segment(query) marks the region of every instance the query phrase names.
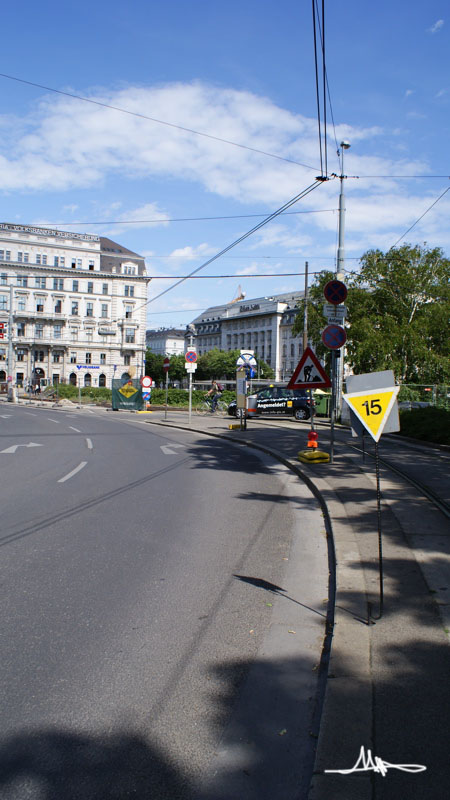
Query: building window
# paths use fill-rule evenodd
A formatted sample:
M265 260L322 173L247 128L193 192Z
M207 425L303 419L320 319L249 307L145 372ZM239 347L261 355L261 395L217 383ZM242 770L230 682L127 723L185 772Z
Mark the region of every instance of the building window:
M294 343L291 343L290 349L290 353L291 357L294 357L295 355L295 347Z
M78 301L72 301L71 311L71 315L73 315L78 316L79 312L79 306Z
M44 254L42 256L42 263L43 265L47 265L47 256L48 255Z
M93 303L88 302L86 305L86 316L89 317L93 317Z
M57 300L55 304L55 314L61 314L62 312L62 302L61 300Z
M7 296L5 295L0 295L0 310L2 311L6 311L8 310L7 301Z
M34 361L37 362L43 362L44 360L44 351L39 351L35 350L34 353Z
M92 281L88 281L87 288L87 292L91 294L93 294L94 290L94 286Z
M100 353L100 363L101 365L105 365L106 363L106 354L104 353Z
M72 288L73 292L78 292L79 290L79 281L77 280L73 280L72 284Z
M41 254L37 253L36 256L36 264L39 265L41 264Z
M99 376L99 387L106 387L106 377L104 373L101 373Z
M88 267L90 271L94 271L94 262L93 260L89 260L89 265Z
M60 257L56 256L54 258L54 266L57 267L59 266L59 258Z
M125 339L126 343L134 343L135 341L135 333L134 329L130 328L132 329L125 329Z
M41 313L43 313L44 309L44 305L42 300L38 300L36 304L36 312Z
M72 351L70 354L70 363L76 364L77 362L77 353Z
M93 340L93 330L94 329L90 328L86 330L86 338L88 342L92 342Z
M57 350L53 351L53 363L60 363L62 359L63 355L63 351L60 351Z
M5 273L1 273L0 278L0 285L7 285L7 274ZM0 257L1 259L1 255Z
M38 288L45 289L46 287L46 278L44 277L35 277L35 287Z
M77 259L77 268L82 268L82 259Z
M23 322L18 322L17 325L17 336L20 337L24 337L25 335L25 323Z
M74 328L72 328L70 332L71 332L71 338L73 342L79 341L78 340L78 329Z
M28 285L28 277L26 276L19 276L18 274L17 279L17 285L23 287L27 287Z
M85 387L90 387L92 384L92 379L90 373L86 373L84 379L84 383Z
M130 365L131 361L131 356L129 355L125 355L124 358L124 365L126 366Z
M6 360L6 349L2 348L0 348L0 360L2 361Z
M19 251L18 253L17 260L19 262L23 262L23 252Z
M133 310L133 306L129 305L126 305L125 308L125 316L127 319L131 319L132 317Z
M92 359L92 355L91 352L87 352L85 355L85 363L87 364L91 364L92 362L91 357Z
M65 266L65 258L66 257L62 256L60 258L60 266L63 267Z
M77 374L72 372L69 377L69 380L70 384L76 386L77 384Z
M38 339L42 339L43 337L43 323L36 323L35 328L35 338Z
M108 305L106 304L102 304L101 307L101 317L104 318L108 318Z
M56 339L60 339L62 335L62 325L60 324L55 324L54 327L54 338Z
M124 290L125 296L128 297L134 297L134 286L130 285L125 285Z
M59 291L63 291L64 287L64 280L59 278L54 278L53 281L53 289Z
M19 297L18 300L18 311L22 311L22 312L26 310L26 298L24 297Z
M23 349L17 349L17 361L23 362L25 359L26 351Z
M72 259L71 266L71 268L76 268L76 260L74 259Z
M102 293L103 295L107 295L108 293L108 285L107 283L103 283L102 286Z

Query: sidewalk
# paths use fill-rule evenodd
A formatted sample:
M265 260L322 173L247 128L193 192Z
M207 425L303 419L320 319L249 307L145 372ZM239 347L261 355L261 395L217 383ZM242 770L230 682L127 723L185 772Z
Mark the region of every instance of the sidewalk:
M376 497L372 463L365 464L344 445L336 444L334 464L301 465L295 456L306 444L308 426L250 421L246 431L229 431L230 418L192 416L190 429L227 439L268 452L294 470L320 500L329 528L329 543L336 566L336 588L330 657L324 652L322 667L328 670L315 765L309 800L381 800L432 798L436 800L447 798L450 773L448 753L448 713L450 697L448 636L435 597L439 599L443 616L449 613L449 605L440 599L450 594L449 573L450 531L444 517L419 496L416 489L405 487L400 478L382 476L382 519L384 575L384 612L382 618L368 625L368 599L373 603L373 615L377 617L379 584ZM424 765L427 771L408 772L392 768L384 775L374 773L373 769L348 775L326 774L325 770L351 769L356 763L361 747L393 765ZM155 411L145 420L150 424L189 428L188 413L169 411L167 421L163 412ZM328 430L319 429L320 449L328 450Z

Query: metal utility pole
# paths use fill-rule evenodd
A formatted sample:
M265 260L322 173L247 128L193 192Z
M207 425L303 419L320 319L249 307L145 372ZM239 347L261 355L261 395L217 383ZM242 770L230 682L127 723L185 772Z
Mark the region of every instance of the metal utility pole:
M346 141L342 141L340 144L340 148L337 152L341 162L340 186L339 205L339 220L338 245L336 271L336 279L342 281L344 280L345 253L344 241L345 233L345 205L344 182L345 177L344 172L344 151L350 148L350 144Z
M304 318L303 341L303 354L308 346L308 272L309 264L306 260L305 265L305 272L304 305ZM311 426L311 430L314 430L313 398L312 389L309 389L310 416Z
M344 243L345 237L345 205L344 182L346 177L344 173L344 151L350 149L350 143L344 140L340 144L340 148L337 152L340 159L341 168L340 181L339 210L339 219L338 242L336 271L335 275L337 280L344 281L345 257L345 247ZM335 370L336 392L336 414L339 418L341 411L343 383L344 359L344 348L341 348L339 355L342 357L337 358L337 353L333 355Z

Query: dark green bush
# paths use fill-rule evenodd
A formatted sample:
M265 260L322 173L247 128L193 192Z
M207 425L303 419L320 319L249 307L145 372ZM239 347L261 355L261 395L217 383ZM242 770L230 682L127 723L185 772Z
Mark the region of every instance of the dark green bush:
M450 411L444 408L429 407L431 408L407 410L400 410L400 435L440 444L450 445Z

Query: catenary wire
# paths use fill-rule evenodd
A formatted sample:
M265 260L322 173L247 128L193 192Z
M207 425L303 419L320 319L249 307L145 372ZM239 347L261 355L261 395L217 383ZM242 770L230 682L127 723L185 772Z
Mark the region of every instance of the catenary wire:
M0 77L10 80L15 81L81 101L136 117L175 129L246 150L252 152L308 169L317 171L317 168L300 162L239 143L183 126L158 119L139 113L79 95L50 87L3 73L0 73Z
M448 186L441 194L412 225L408 229L391 247L396 247L397 245L423 218L444 196L450 189Z
M317 43L316 20L316 5L315 0L312 0L313 33L314 55L315 77L316 98L318 129L319 145L320 165L321 175L323 175L323 161L322 146L321 121L319 87L318 56L317 58Z
M194 270L188 276L184 277L157 295L149 299L135 310L145 307L155 301L168 292L173 290L187 279L201 270L225 254L230 250L248 238L272 220L280 215L289 207L305 197L323 184L320 182L316 181L307 187L301 192L255 226L249 231L244 234L221 251L209 259Z
M87 222L82 221L49 223L49 227L68 227L79 226L116 225L151 224L171 223L176 222L209 221L240 219L263 217L267 215L254 213L255 214L237 215L228 215L205 217L156 219L140 220L122 220ZM309 214L318 213L336 213L339 209L321 209L317 210L297 211L287 212L282 216L289 215Z

